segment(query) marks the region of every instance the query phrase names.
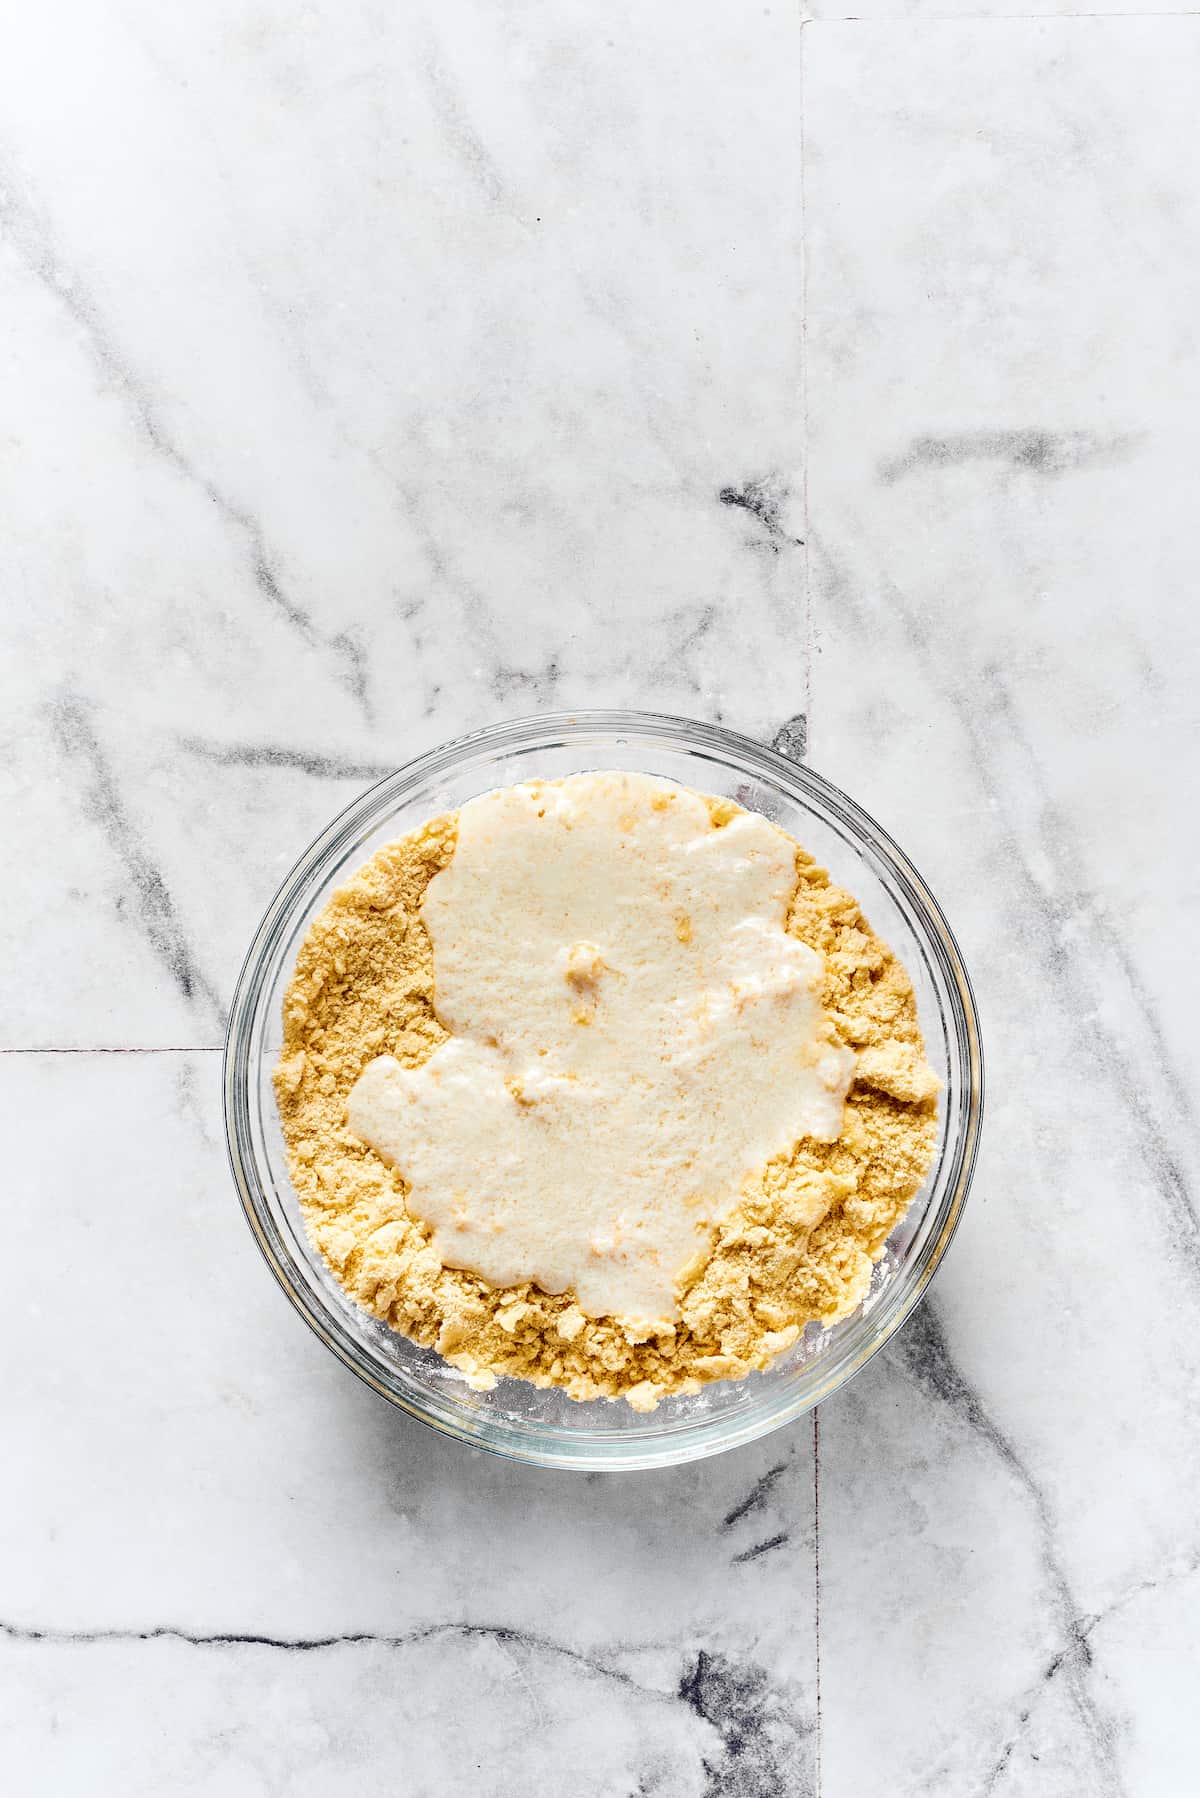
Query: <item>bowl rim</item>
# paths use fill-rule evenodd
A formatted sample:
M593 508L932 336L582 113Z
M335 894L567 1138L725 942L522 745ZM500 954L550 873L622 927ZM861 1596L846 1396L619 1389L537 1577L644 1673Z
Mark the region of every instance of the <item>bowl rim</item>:
M976 1165L984 1105L984 1053L977 1003L961 950L933 890L901 847L858 803L816 770L749 735L704 720L635 709L581 708L529 714L485 726L436 745L364 789L340 811L296 860L277 888L250 942L235 985L223 1053L223 1107L228 1161L244 1214L262 1255L291 1304L322 1342L371 1389L423 1424L474 1448L523 1463L582 1471L638 1471L683 1464L742 1446L799 1419L851 1380L903 1326L926 1294L961 1221ZM455 769L472 753L547 747L546 737L562 742L600 734L670 739L733 757L786 791L789 787L831 809L869 858L881 856L923 925L948 986L956 1019L955 1039L966 1068L959 1133L953 1144L948 1136L939 1153L956 1161L940 1227L911 1269L909 1281L878 1328L812 1392L730 1427L726 1435L694 1436L673 1444L665 1433L656 1453L653 1435L637 1438L641 1450L615 1458L484 1438L451 1417L427 1410L415 1397L382 1379L325 1310L289 1276L287 1256L264 1195L249 1128L250 1037L268 957L315 872L371 817L444 772Z

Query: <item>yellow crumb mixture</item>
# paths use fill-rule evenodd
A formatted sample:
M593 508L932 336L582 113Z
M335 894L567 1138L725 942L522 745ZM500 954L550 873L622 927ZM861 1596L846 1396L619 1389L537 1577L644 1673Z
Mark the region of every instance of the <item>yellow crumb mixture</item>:
M715 1233L712 1250L684 1273L675 1328L649 1335L614 1318L589 1319L567 1293L554 1297L529 1284L501 1289L441 1263L431 1245L432 1230L406 1210L404 1179L347 1129L347 1096L369 1060L386 1053L415 1068L447 1037L434 1011L434 953L419 911L426 886L455 853L456 818L452 813L382 848L329 902L306 935L284 1003L284 1044L275 1084L289 1164L311 1237L351 1297L402 1334L437 1351L482 1388L504 1374L563 1388L575 1399L623 1396L637 1409L652 1409L662 1397L763 1368L794 1342L810 1319L830 1323L855 1309L867 1291L873 1261L926 1175L935 1143L937 1080L925 1062L912 987L902 965L873 933L854 899L797 847L797 887L786 927L825 958L824 1005L842 1039L859 1055L840 1139L832 1145L806 1140L767 1167ZM713 800L713 823L726 823L736 808Z

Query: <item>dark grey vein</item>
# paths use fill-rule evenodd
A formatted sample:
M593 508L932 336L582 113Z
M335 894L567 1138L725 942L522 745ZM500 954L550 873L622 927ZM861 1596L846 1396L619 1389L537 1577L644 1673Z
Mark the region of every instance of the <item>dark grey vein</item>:
M370 661L367 651L351 631L344 630L328 638L328 647L341 661L344 671L344 683L362 711L367 722L374 723L374 713L369 690L369 675Z
M294 770L320 778L378 781L395 772L398 764L366 761L272 744L221 744L190 736L176 739L186 753L220 766L259 767Z
M1130 1057L1094 1001L1090 979L1061 937L1061 926L1080 907L1084 892L1061 845L1071 839L1064 820L1052 811L1043 783L1040 795L1063 835L1046 828L1039 841L1065 899L1048 896L1031 869L1018 828L1009 814L1006 791L995 767L994 732L973 698L956 683L939 680L954 663L943 646L932 643L929 627L910 607L904 594L886 575L879 576L890 610L931 686L948 701L970 745L977 776L992 810L1008 867L1026 906L1042 927L1025 934L1026 951L1040 960L1051 987L1062 992L1073 1017L1089 1016L1089 1030L1081 1040L1081 1053L1091 1053L1133 1126L1134 1136L1164 1207L1170 1239L1196 1280L1200 1281L1200 1218L1182 1157L1164 1141L1165 1130L1142 1086L1136 1060ZM1164 1037L1126 949L1115 951L1115 932L1091 924L1100 948L1113 956L1153 1040L1172 1104L1179 1109L1183 1133L1193 1139L1195 1116L1187 1087L1172 1067ZM994 714L1040 780L1036 758L1016 724L1016 710L998 669L992 664L983 671ZM842 571L814 538L831 595L861 632L871 624Z
M1082 893L1061 846L1069 835L1050 842L1053 808L1047 808L1044 847L1059 886L1068 888L1068 903L1061 907L1043 891L1026 859L1018 828L1008 815L1004 786L995 767L992 723L997 719L1036 770L1036 758L1017 725L1015 706L996 667L985 669L995 719L982 718L968 694L957 683L944 686L939 678L952 663L943 645L935 649L926 626L894 583L883 577L887 602L926 678L951 704L972 750L978 778L1002 831L1002 844L1027 906L1043 927L1026 934L1029 950L1040 958L1051 984L1057 983L1075 1014L1091 1016L1090 1040L1100 1068L1132 1121L1136 1138L1166 1206L1172 1238L1195 1275L1200 1275L1200 1236L1195 1205L1178 1157L1166 1145L1154 1109L1138 1085L1137 1070L1091 1000L1087 982L1058 929ZM1100 1715L1086 1678L1092 1657L1089 1641L1096 1620L1080 1615L1056 1556L1048 1506L1029 1473L952 1366L943 1342L941 1358L935 1352L930 1365L943 1368L943 1398L958 1405L1024 1485L1034 1503L1049 1582L1059 1615L1060 1643L1040 1673L1034 1691L1065 1673L1071 1682L1072 1698L1095 1746L1109 1791L1123 1791L1112 1728ZM1172 1101L1190 1116L1191 1100L1173 1070L1152 1008L1123 946L1115 959L1161 1052ZM845 576L818 543L830 594L860 632L872 626ZM1016 1728L981 1789L986 1796L997 1787L1032 1712L1032 1698L1023 1705ZM914 1326L930 1309L928 1302L898 1339L900 1356L911 1357L922 1341ZM1100 946L1113 955L1113 933L1103 930Z
M789 1532L783 1531L735 1555L732 1560L731 1565L738 1565L751 1562L772 1551L787 1544L790 1539Z
M682 676L693 693L699 694L701 685L697 675L685 665L692 652L709 637L719 617L718 609L712 604L702 607L685 633L678 641L672 641L669 649L648 672L650 682L669 680ZM690 614L690 608L679 608L666 621L668 641L674 628L685 625Z
M1043 1570L1061 1640L1039 1684L1063 1671L1069 1680L1072 1701L1095 1752L1105 1791L1115 1795L1124 1793L1112 1723L1100 1711L1087 1675L1092 1662L1085 1617L1076 1601L1058 1552L1053 1520L1044 1494L1009 1438L987 1411L981 1399L954 1362L933 1305L927 1298L895 1339L889 1356L915 1385L954 1412L981 1441L985 1442L1027 1496L1034 1516ZM1003 1769L994 1767L980 1793L990 1793Z
M745 1517L761 1508L767 1501L778 1481L787 1470L790 1462L784 1461L767 1470L755 1483L747 1495L724 1516L719 1527L726 1532Z
M717 498L723 506L745 512L760 525L771 548L778 554L785 546L803 547L803 539L786 533L783 524L783 510L790 496L790 488L778 473L773 472L763 477L740 484L729 484L718 490Z
M815 1739L813 1719L801 1713L796 1694L758 1663L701 1648L679 1682L678 1696L700 1717L718 1732L723 1752L718 1760L704 1760L706 1779L703 1798L811 1798L814 1789Z
M1011 692L999 668L994 664L984 669L991 721L998 722L1025 759L1041 810L1040 846L1053 871L1059 901L1050 900L1017 850L1013 832L1014 859L1019 867L1027 903L1046 927L1039 934L1042 953L1053 965L1055 974L1076 986L1079 1006L1086 1002L1086 984L1069 951L1060 946L1061 926L1069 919L1086 914L1089 932L1100 948L1114 962L1131 995L1150 1040L1152 1060L1167 1091L1178 1129L1188 1141L1195 1142L1199 1124L1189 1087L1175 1067L1162 1027L1126 944L1111 925L1086 906L1086 896L1071 867L1073 834L1070 822L1049 795L1035 752L1021 727ZM1200 1278L1200 1219L1182 1160L1164 1141L1164 1130L1141 1084L1137 1058L1129 1055L1117 1035L1104 1024L1100 1008L1087 1003L1092 1047L1133 1122L1139 1148L1153 1174L1156 1187L1167 1202L1176 1244Z
M163 421L150 388L125 357L79 278L63 266L32 205L18 196L10 181L0 181L0 231L21 257L28 269L53 295L76 326L95 364L125 403L127 411L151 448L212 505L223 521L242 538L254 587L275 613L310 647L332 649L342 668L341 679L361 701L365 690L364 669L355 666L342 637L325 639L307 610L287 593L257 518L193 464Z
M60 1646L149 1643L163 1640L195 1647L253 1647L304 1655L350 1646L374 1646L391 1650L402 1650L444 1638L488 1640L569 1661L592 1674L662 1703L671 1702L674 1695L637 1682L631 1675L601 1659L537 1633L497 1624L441 1623L399 1633L366 1631L307 1636L281 1636L264 1633L229 1631L197 1632L170 1625L157 1625L145 1629L119 1628L75 1630L0 1622L0 1635L14 1641Z
M79 768L87 806L124 871L144 936L171 976L182 997L224 1029L224 1009L216 990L195 958L172 895L161 872L148 853L124 805L118 783L95 730L89 709L77 695L64 694L49 709L50 723L61 749Z
M491 691L498 700L504 700L528 692L540 704L553 705L563 674L557 656L552 654L542 666L526 669L503 662L498 662L490 678Z
M1021 1742L1038 1697L1055 1678L1066 1662L1067 1652L1061 1648L1049 1659L1023 1697L1015 1728L1008 1737L980 1789L980 1798L986 1798L997 1789L1010 1760ZM1200 1555L1194 1555L1183 1567L1142 1580L1113 1600L1100 1611L1082 1619L1077 1632L1083 1642L1090 1645L1090 1638L1101 1625L1141 1597L1200 1572Z
M807 716L803 711L788 718L776 733L772 741L772 748L778 753L795 762L803 762L807 752L808 728Z
M879 466L879 479L890 485L909 474L928 468L947 468L981 460L1002 462L1031 473L1051 476L1099 465L1112 465L1128 459L1142 440L1138 434L1103 435L1084 431L1052 432L1040 429L980 431L914 438L904 452Z
M799 1715L793 1694L756 1663L704 1650L689 1658L673 1690L647 1685L602 1656L571 1647L544 1634L503 1624L443 1622L397 1633L368 1631L290 1636L234 1631L191 1631L171 1625L77 1630L0 1622L0 1637L24 1644L74 1647L171 1642L199 1649L254 1648L285 1654L308 1655L361 1646L399 1652L445 1639L484 1641L574 1666L591 1678L609 1683L660 1706L685 1705L712 1733L713 1755L705 1754L706 1798L811 1798L811 1722Z

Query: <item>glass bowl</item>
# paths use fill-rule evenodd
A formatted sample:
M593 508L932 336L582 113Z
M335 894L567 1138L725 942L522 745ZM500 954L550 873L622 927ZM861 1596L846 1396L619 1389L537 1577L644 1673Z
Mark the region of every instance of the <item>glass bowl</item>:
M479 1448L529 1462L580 1470L642 1469L680 1463L736 1447L794 1421L841 1386L885 1343L918 1303L949 1243L967 1197L981 1121L983 1077L980 1032L970 983L954 938L926 883L896 845L860 808L817 774L748 738L703 722L632 712L594 711L545 715L489 727L422 756L356 799L307 850L280 887L253 939L234 997L224 1064L225 1117L231 1166L251 1228L278 1281L313 1331L364 1381L413 1417ZM353 1304L309 1242L288 1173L271 1081L281 1039L281 1002L302 938L334 889L386 842L490 788L595 769L626 769L664 777L762 813L794 835L859 901L875 929L901 958L914 982L928 1059L943 1082L938 1145L930 1176L884 1248L867 1297L857 1312L828 1330L814 1325L767 1371L666 1400L650 1415L637 1414L621 1401L580 1402L508 1377L489 1392L476 1392L432 1350L422 1349Z

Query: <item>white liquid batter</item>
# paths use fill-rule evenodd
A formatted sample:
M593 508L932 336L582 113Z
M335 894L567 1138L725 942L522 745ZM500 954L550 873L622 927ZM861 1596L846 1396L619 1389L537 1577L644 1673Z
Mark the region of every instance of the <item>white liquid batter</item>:
M349 1127L404 1175L410 1209L432 1226L443 1263L472 1270L499 1287L532 1281L550 1293L573 1289L586 1313L662 1324L676 1316L676 1281L755 1173L803 1137L836 1140L856 1057L836 1041L821 1007L822 958L783 929L796 872L792 839L755 813L742 813L718 829L699 794L649 777L614 771L496 790L462 807L454 858L429 886L421 911L434 948L436 1010L451 1036L416 1070L384 1055L368 1065L349 1096Z

